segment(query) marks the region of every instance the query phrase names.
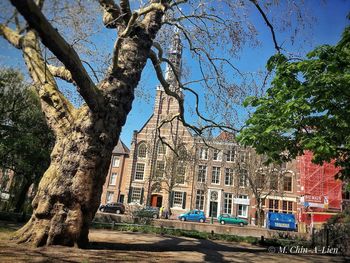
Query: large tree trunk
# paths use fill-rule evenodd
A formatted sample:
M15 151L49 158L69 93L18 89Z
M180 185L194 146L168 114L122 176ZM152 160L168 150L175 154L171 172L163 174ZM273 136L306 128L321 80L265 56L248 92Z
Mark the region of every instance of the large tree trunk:
M87 107L81 113L70 133L67 137L59 139L54 148L51 156L52 160L50 166L44 175L39 185L38 191L32 203L33 207L33 215L29 221L18 233L21 242L32 242L36 246L56 244L84 247L88 241L88 233L89 225L97 210L100 201L100 197L107 172L113 147L119 135L120 130L114 129L115 125L109 125L113 128L108 130L102 126L108 126L108 122L103 125L103 120L98 121L90 112ZM110 135L105 138L101 135Z
M50 245L63 245L84 247L88 242L89 226L98 208L103 185L106 177L113 148L117 143L122 128L130 111L134 96L134 91L140 79L142 71L146 64L154 38L160 27L163 14L163 5L154 3L154 8L148 9L141 22L136 21L123 33L123 26L119 29L120 37L115 46L111 70L104 80L99 86L95 86L84 69L78 56L72 48L47 21L38 8L32 1L22 1L10 0L25 18L30 26L28 31L21 39L8 28L0 27L0 31L8 41L18 48L22 49L26 65L37 89L48 124L56 134L56 142L51 155L51 163L39 184L37 193L32 203L33 207L33 213L31 218L25 226L16 233L20 242L32 242L35 246ZM86 103L79 109L75 109L58 89L54 77L59 76L74 82ZM58 71L66 73L55 75L52 67L48 68L40 50L38 36L67 68Z

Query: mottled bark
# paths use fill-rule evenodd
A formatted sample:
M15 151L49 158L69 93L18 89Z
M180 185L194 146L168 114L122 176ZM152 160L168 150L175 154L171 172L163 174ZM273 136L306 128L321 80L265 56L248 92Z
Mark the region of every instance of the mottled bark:
M31 218L25 226L17 232L18 242L32 242L35 246L52 245L63 245L84 247L88 241L89 226L99 206L102 189L108 169L113 147L117 144L121 129L131 108L134 97L134 91L139 81L149 55L153 40L160 27L163 11L155 9L146 14L142 22L136 22L128 29L128 33L120 38L116 56L113 60L113 69L101 83L99 87L91 87L91 82L84 78L85 71L80 67L81 63L71 61L69 55L75 53L71 50L64 51L66 44L62 37L53 45L57 32L48 30L47 22L30 0L18 1L12 1L31 27L21 41L21 47L26 64L37 89L48 124L54 130L56 137L56 142L51 155L51 163L39 184L37 193L32 203L33 207L33 213ZM73 79L78 90L87 103L79 109L74 108L58 89L54 77L68 76L65 70L70 71L69 80ZM66 67L60 71L52 67L46 67L38 45L38 34L42 40ZM30 13L35 13L34 20Z

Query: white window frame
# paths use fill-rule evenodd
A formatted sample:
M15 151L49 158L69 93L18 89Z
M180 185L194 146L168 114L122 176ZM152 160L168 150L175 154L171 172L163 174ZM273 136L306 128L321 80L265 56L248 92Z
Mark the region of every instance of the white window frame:
M157 160L156 163L156 175L155 173L156 178L162 178L164 177L165 167L165 161L159 160Z
M106 203L111 203L113 201L113 197L114 193L113 191L107 191L106 194Z
M248 205L244 205L240 204L238 206L237 213L238 217L248 218ZM241 210L240 208L241 206Z
M231 150L227 150L226 161L229 162L234 162L235 160L235 158L236 152L234 148L229 149Z
M221 170L220 167L214 166L212 168L212 182L210 183L215 184L219 185L220 183Z
M136 163L135 173L134 178L135 181L142 181L144 180L145 168L145 164L143 163ZM139 178L141 177L140 174L141 170L138 170L138 166L140 165L143 165L142 175L142 179Z
M233 194L231 193L224 193L224 213L228 214L232 214L233 198Z
M112 167L115 168L120 166L120 157L118 156L113 156L112 161Z
M208 160L208 156L209 150L208 148L201 147L200 150L200 160Z
M118 174L116 173L111 173L109 180L110 178L109 182L109 185L114 185L112 186L116 185L117 178Z
M238 181L239 181L238 183L240 188L244 188L248 186L248 179L247 170L246 172L242 173L244 172L240 172L239 175ZM241 180L242 177L245 180Z
M172 207L181 208L182 208L183 204L184 192L176 191L174 191L173 194L173 200Z
M142 202L141 201L142 188L133 187L132 189L131 198L131 202L138 203Z
M234 182L234 170L231 168L225 168L225 186L232 186ZM226 185L226 180L227 182L226 178L228 177L230 178L229 181L231 183L227 184ZM228 172L229 170L229 174Z
M207 173L208 167L205 165L199 165L198 167L197 182L204 183L206 182ZM204 171L204 177L202 173L202 172ZM201 180L198 179L202 178L201 179ZM206 168L204 169L201 168Z
M213 152L213 160L216 161L222 161L222 151L218 149L214 149Z
M184 167L184 164L179 164L177 168L177 183L182 185L185 184L186 172L186 167ZM183 173L178 172L181 171L182 168L183 169ZM182 178L181 183L179 179Z
M137 157L140 158L147 158L147 146L145 142L143 142L139 144L137 152ZM140 154L140 149L144 150L141 152L142 154L141 156ZM145 150L142 149L144 148Z
M204 210L204 198L205 200L204 190L197 190L196 195L196 204L195 202L196 209L203 210Z

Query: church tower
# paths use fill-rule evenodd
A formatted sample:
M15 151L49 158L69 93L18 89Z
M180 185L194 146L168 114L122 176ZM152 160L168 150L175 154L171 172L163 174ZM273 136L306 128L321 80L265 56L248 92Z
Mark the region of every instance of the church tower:
M172 64L177 72L175 73L173 72L172 67L168 64L166 65L165 76L166 81L170 84L170 90L175 91L182 96L182 92L179 86L176 76L181 80L182 60L182 46L180 37L177 31L174 35L168 54L168 59ZM175 114L179 112L178 102L173 98L165 93L164 88L159 84L157 87L154 110L154 115L161 115L166 116L170 114Z

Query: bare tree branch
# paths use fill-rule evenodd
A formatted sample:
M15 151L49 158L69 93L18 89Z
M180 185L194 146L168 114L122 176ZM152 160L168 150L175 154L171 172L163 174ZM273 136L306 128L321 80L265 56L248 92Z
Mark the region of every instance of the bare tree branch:
M272 36L275 48L279 54L281 49L277 42L276 37L273 26L272 25L268 19L266 15L262 9L261 8L257 1L258 0L250 0L256 7L262 16L265 22L270 29Z
M178 118L182 122L184 126L189 128L194 131L197 135L201 135L206 130L212 128L218 128L224 130L237 131L237 130L229 126L218 124L211 120L202 116L199 110L199 96L195 91L190 88L186 87L182 85L175 68L173 64L167 59L163 58L159 60L155 52L151 51L150 54L150 58L156 71L157 77L163 87L166 94L173 97L177 100L179 107L179 114L175 115L172 119L168 120L163 120L164 123L169 122L176 118ZM163 60L168 63L172 69L174 73L177 82L182 89L191 92L195 96L196 100L196 107L195 105L196 112L199 118L209 123L209 124L202 127L197 127L188 123L185 119L184 114L184 101L183 97L176 92L170 89L170 85L164 78L160 64Z
M131 17L131 13L129 0L121 0L120 3L121 10L123 17L123 18L126 23L128 23L128 21L129 21Z
M101 6L103 9L103 21L104 25L108 28L116 28L121 21L122 16L120 8L113 0L99 0L99 2Z
M65 66L71 73L73 79L77 85L78 91L84 99L91 110L96 111L101 107L103 107L103 98L101 93L94 84L84 68L78 55L75 51L51 25L47 20L38 7L32 0L27 0L23 1L19 0L11 0L11 2L24 17L30 26L36 30L41 38L44 45L48 47L52 52Z
M2 24L0 24L0 35L2 35L10 44L19 49L21 48L21 37L17 32L6 26Z
M64 67L57 67L53 65L47 65L48 70L49 70L54 77L57 77L70 83L73 83L72 75L71 75L70 71L69 71Z

